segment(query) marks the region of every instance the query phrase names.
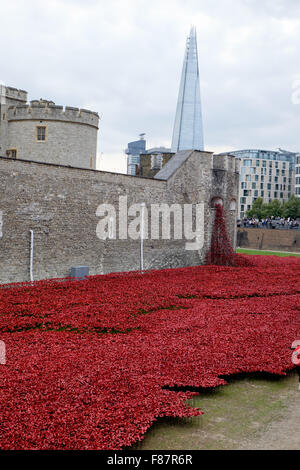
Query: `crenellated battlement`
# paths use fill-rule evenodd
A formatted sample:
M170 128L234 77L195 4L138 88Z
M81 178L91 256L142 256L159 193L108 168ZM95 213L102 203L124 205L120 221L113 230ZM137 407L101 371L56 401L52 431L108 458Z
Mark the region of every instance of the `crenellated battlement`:
M33 100L28 104L13 106L9 106L7 116L8 121L33 120L52 120L66 122L73 122L92 126L98 128L99 118L99 113L74 107L57 105L52 101L45 100L41 99L42 100Z
M13 100L19 102L27 103L27 97L28 93L26 91L19 89L11 87L4 87L5 91L5 97L9 100Z
M236 157L230 154L214 154L213 157L213 169L216 170L221 170L234 173L240 173L240 159L236 158Z

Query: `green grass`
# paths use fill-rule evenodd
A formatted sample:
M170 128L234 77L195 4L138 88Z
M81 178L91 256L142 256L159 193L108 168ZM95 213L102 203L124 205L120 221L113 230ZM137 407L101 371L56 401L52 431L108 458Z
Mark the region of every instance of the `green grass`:
M290 402L297 392L297 379L296 374L292 372L286 377L281 377L264 374L251 374L227 379L229 385L207 390L200 390L200 395L189 401L190 406L201 408L205 413L204 415L187 419L163 418L158 419L146 434L144 440L130 448L134 450L223 450L238 449L247 440L253 438L258 434L263 433L271 422L282 417Z
M242 254L259 255L270 255L284 257L294 256L295 257L300 257L300 253L292 253L271 251L267 251L250 249L245 249L239 248L235 251L238 253Z

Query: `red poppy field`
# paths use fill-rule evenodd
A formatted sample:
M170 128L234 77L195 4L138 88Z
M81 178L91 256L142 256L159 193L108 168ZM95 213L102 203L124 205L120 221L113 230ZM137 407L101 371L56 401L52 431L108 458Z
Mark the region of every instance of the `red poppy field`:
M240 256L241 261L250 260L250 266L238 267L206 266L141 273L129 273L90 277L84 281L42 281L30 286L20 285L0 289L0 340L6 343L6 365L0 365L0 449L122 449L142 439L146 431L157 418L165 416L186 417L202 414L201 410L188 407L185 403L201 387L214 387L226 384L226 376L238 373L262 371L282 375L292 368L290 344L300 336L300 259L254 256L248 257Z

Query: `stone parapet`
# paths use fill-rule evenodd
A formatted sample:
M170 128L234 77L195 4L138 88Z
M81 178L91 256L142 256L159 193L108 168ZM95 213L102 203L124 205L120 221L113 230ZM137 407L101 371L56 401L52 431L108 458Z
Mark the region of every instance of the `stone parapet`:
M67 122L74 122L92 126L98 128L99 118L98 113L84 109L80 109L75 107L55 105L55 103L51 101L41 100L34 100L28 105L9 106L7 116L8 121L29 120L40 120L44 121L51 120Z

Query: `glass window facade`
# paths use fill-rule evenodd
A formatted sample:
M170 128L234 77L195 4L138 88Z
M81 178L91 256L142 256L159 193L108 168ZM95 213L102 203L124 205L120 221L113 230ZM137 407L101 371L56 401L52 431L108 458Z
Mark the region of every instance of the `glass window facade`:
M142 153L146 153L146 142L143 138L139 140L128 143L128 148L126 149L126 153L128 156L128 169L127 173L131 175L136 175L140 165L140 156Z
M241 159L241 174L240 195L243 201L240 201L240 211L246 214L249 205L251 209L254 199L261 196L266 203L277 197L282 202L286 201L292 192L300 196L300 154L280 150L276 151L250 149L248 150L241 150L229 152L231 154ZM287 177L289 180L289 188L287 184ZM243 205L243 212L241 209L241 205Z
M299 198L300 196L300 176L299 178L300 172L300 153L296 158L296 165L295 172L296 176L295 181L295 196L296 194Z

